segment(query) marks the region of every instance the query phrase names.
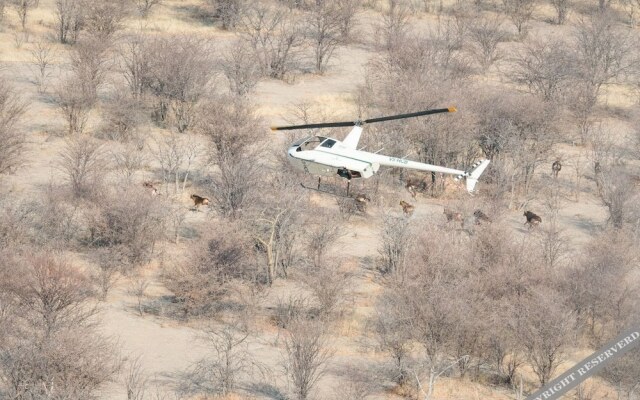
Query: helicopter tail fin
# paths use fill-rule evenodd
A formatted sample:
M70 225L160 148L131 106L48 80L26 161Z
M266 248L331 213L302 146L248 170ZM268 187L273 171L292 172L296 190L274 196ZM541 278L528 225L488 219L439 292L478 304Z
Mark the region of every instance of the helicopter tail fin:
M475 163L470 172L467 173L466 178L466 186L468 192L473 193L475 189L475 185L477 184L479 178L489 164L491 160L486 159Z

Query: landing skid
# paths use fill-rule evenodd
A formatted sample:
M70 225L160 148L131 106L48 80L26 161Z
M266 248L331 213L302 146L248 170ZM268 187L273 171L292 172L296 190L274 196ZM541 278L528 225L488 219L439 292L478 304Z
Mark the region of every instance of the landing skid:
M329 194L334 196L346 198L350 198L349 192L350 190L350 183L348 180L347 183L346 194L342 194L338 193L335 189L338 189L334 186L329 186L335 191L331 191L326 189L321 188L321 180L319 177L317 187L311 187L307 186L302 183L301 184L302 187L308 190L312 190L317 192Z

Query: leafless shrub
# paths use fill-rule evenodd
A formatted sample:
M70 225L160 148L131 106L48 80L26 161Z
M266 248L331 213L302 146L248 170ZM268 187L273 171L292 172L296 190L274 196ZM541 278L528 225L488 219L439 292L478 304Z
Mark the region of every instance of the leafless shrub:
M141 149L129 145L124 147L121 151L111 153L111 158L113 162L116 173L117 172L123 177L126 184L130 184L133 182L133 178L137 171L138 171L144 167L147 161L145 153L141 151Z
M155 159L160 163L161 169L165 182L174 184L174 193L177 194L183 192L190 174L196 163L200 154L200 147L192 135L182 135L172 134L160 140L155 141L155 146L150 148Z
M341 26L340 22L341 10L338 3L321 1L312 6L307 17L307 21L306 25L307 29L306 33L312 46L314 57L314 65L316 72L321 74L325 72L328 64L336 48L342 43Z
M278 79L284 79L294 70L298 67L303 39L302 31L295 21L295 17L280 10L273 10L260 5L255 5L247 10L240 23L240 29L253 51L254 56L263 74Z
M629 278L637 252L635 246L626 231L609 231L595 237L588 243L576 265L567 271L567 277L563 282L573 309L584 331L597 348L604 340L625 328L624 324L633 313L639 286Z
M341 269L339 261L335 260L326 260L323 265L314 267L306 268L302 279L312 293L319 305L319 310L322 316L326 318L330 318L332 314L339 311L341 303L344 301L344 296L349 284L349 274Z
M565 41L552 39L544 41L533 39L526 42L524 47L513 59L515 68L509 75L514 82L522 85L526 85L530 92L540 95L546 100L559 100L574 74L573 63L566 50L568 45Z
M0 245L4 248L9 248L26 244L32 240L32 233L30 228L33 224L33 209L31 205L24 202L19 202L9 197L4 199L0 200Z
M212 8L214 17L220 21L223 30L230 30L236 27L244 12L248 4L247 4L246 0L208 0L208 1Z
M246 41L238 40L224 53L222 61L222 69L229 83L231 93L241 96L252 92L257 84L261 74L259 65L257 65L251 55L251 51Z
M141 357L138 356L127 361L124 371L123 378L128 400L144 400L148 387L148 378L145 373L141 364Z
M89 114L94 105L95 97L91 97L90 93L85 92L85 87L78 82L79 77L75 76L64 80L56 89L55 94L59 110L65 119L67 124L67 132L69 135L80 134L84 132Z
M195 373L207 382L206 387L212 392L225 396L237 389L239 380L244 376L253 374L257 370L261 369L260 365L254 358L248 346L248 341L250 333L235 324L231 326L216 327L211 326L205 330L202 340L212 353L210 357L204 358L197 364Z
M42 42L37 42L30 51L31 57L31 61L33 65L34 72L33 70L34 81L37 86L39 94L45 93L47 86L47 80L51 75L51 71L50 71L53 60L52 46Z
M325 328L320 321L298 320L288 326L288 333L285 339L285 359L283 365L285 371L292 383L294 388L294 395L297 400L305 400L309 398L314 387L325 372L326 366L333 354L332 350L328 346Z
M516 28L518 33L521 37L525 37L528 22L532 19L536 6L536 0L502 0L505 12Z
M388 0L388 9L383 15L383 19L378 30L382 36L382 45L385 50L390 51L399 47L406 39L409 32L409 25L408 25L410 13L405 3L398 0Z
M332 224L328 218L330 216L323 216L326 218L314 224L310 222L307 223L307 232L305 240L307 256L313 266L319 268L323 266L327 255L331 247L344 233L341 225L334 220Z
M497 16L492 18L478 18L473 20L468 27L469 36L472 41L471 51L478 63L485 71L494 63L503 57L498 48L498 44L506 40L506 34L502 27L502 22L501 17Z
M84 24L83 0L56 0L55 7L55 11L57 27L57 37L60 43L66 44L68 43L72 44L77 41L80 31L83 28Z
M175 269L167 272L165 283L167 287L174 295L179 308L185 318L193 316L210 316L219 313L222 306L221 302L231 291L233 282L237 280L252 283L259 282L259 271L250 254L247 250L251 248L250 239L242 232L237 230L232 226L217 228L203 243L194 249L192 257L178 264Z
M557 18L556 21L558 25L563 25L566 21L570 10L571 2L568 0L549 0L549 1L555 10Z
M23 101L13 87L4 80L0 78L0 174L8 173L14 170L23 163L22 156L25 149L26 139L19 125L22 118L27 109L27 103Z
M595 98L599 95L601 87L615 82L632 67L634 61L631 56L633 52L631 48L633 41L628 32L622 30L616 25L615 20L610 13L598 13L591 18L580 21L574 33L574 42L576 58L574 62L577 67L576 75L587 87L592 88Z
M71 54L71 67L73 72L73 76L78 80L74 83L81 85L86 100L93 104L97 101L97 90L103 84L106 72L109 67L110 57L108 52L110 44L107 39L99 37L90 36L79 41L75 45Z
M184 36L172 36L154 39L147 49L150 53L145 53L144 47L139 50L131 47L127 64L137 59L147 60L148 54L154 55L148 59L149 65L148 71L137 71L139 66L129 66L127 74L130 86L134 89L136 83L143 83L145 88L154 96L154 107L153 116L157 122L174 126L179 132L183 132L191 128L195 123L198 116L197 107L201 99L209 90L209 85L213 77L211 65L211 50L208 42L202 39ZM143 72L142 82L138 82L137 73Z
M637 348L631 349L629 353L624 355L614 363L607 365L599 375L613 385L618 394L618 398L631 400L635 397L635 393L640 387L640 350Z
M119 64L119 70L126 81L131 93L134 98L139 98L147 88L150 83L151 75L150 71L152 59L154 57L150 41L144 36L140 34L133 34L125 37L117 49L119 56L118 60Z
M110 42L116 32L122 29L124 19L128 16L130 11L129 6L131 2L128 0L94 0L83 3L83 9L84 15L83 22L84 28L91 37L99 38L101 41Z
M158 5L160 5L162 0L135 0L135 3L139 12L142 17L146 19L151 11L151 9L157 6Z
M38 0L9 0L9 4L14 8L17 15L21 23L22 28L24 31L26 27L27 17L29 12L38 5Z
M571 314L564 306L562 296L550 290L536 293L529 301L525 307L525 313L523 321L525 325L522 330L523 343L527 351L527 357L541 385L544 386L554 374L556 369L565 359L575 325L575 315Z
M106 164L105 156L101 144L89 137L80 137L68 141L65 149L59 154L58 167L65 175L65 178L70 186L74 196L78 198L88 198L94 196L100 191L104 177L104 171Z
M136 141L140 139L138 128L144 119L142 114L140 102L123 91L119 90L102 106L102 126L100 127L101 135L107 138L124 142Z
M146 290L149 284L149 281L143 277L135 277L131 282L129 290L130 294L136 297L137 305L137 309L140 316L142 316L144 311L142 303L145 295Z
M130 265L136 265L148 261L153 253L156 242L164 236L166 214L163 205L158 197L152 198L143 188L136 185L116 189L106 192L99 200L97 209L85 215L88 232L85 240L88 245L111 249L122 260L123 266Z
M399 280L403 280L405 276L405 272L407 252L409 251L412 245L412 236L409 219L390 216L386 216L383 223L381 238L381 245L378 251L381 257L378 269L384 274L391 274L396 275Z

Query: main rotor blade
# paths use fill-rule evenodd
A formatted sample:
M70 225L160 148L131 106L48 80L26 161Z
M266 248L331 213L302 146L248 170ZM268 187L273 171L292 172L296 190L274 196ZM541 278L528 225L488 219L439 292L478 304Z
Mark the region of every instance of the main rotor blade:
M310 124L290 126L276 127L271 127L271 130L275 131L278 130L285 130L306 129L321 128L336 127L340 127L355 126L359 122L351 121L349 122L342 122L324 123Z
M455 107L450 107L448 108L427 110L418 112L388 116L368 119L363 121L334 122L330 123L323 123L289 126L275 127L271 127L271 130L284 130L307 129L319 128L338 127L343 127L359 125L367 123L373 123L408 118L440 113L451 112L455 112L457 111Z
M401 119L434 114L440 113L453 112L457 111L455 107L451 107L447 108L427 110L418 112L381 117L369 119L362 121L365 123L373 123L385 121Z

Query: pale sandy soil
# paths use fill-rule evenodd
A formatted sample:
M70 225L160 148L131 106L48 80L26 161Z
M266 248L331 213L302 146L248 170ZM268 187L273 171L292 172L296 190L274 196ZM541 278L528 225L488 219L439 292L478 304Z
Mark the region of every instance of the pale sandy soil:
M139 316L136 310L136 299L128 293L129 279L122 278L102 306L103 332L119 342L125 359L141 357L144 370L161 391L170 391L181 380L181 376L208 352L199 340L197 324L183 324L166 318L149 315ZM363 344L366 340L365 320L372 314L375 295L380 289L370 273L360 265L362 258L377 258L378 224L385 213L400 215L401 211L396 200L387 204L371 207L366 217L355 217L345 224L346 233L334 246L333 255L340 257L353 273L348 319L333 333L332 342L337 352L330 372L319 384L319 398L329 398L340 381L339 369L350 364L359 365L382 357ZM292 105L307 102L318 103L324 112L339 119L356 117L352 94L357 85L364 82L364 66L373 54L364 45L352 45L337 51L329 71L323 76L308 74L298 76L292 85L268 79L260 83L254 99L267 124L282 124ZM38 95L29 77L27 43L20 49L15 49L13 37L6 30L0 33L0 59L7 67L4 73L31 102L25 126L29 134L29 164L1 183L15 192L24 195L38 191L51 180L59 181L59 173L54 166L54 160L65 141L58 135L64 125L50 97ZM577 203L572 193L573 177L568 168L560 174L560 183L565 199L559 212L559 223L573 245L580 245L604 227L607 212L595 198L593 181L587 178L582 179L580 199ZM216 36L222 42L229 40L231 36L189 18L188 8L196 1L168 1L157 10L149 21L131 21L128 28L140 28L148 32L173 32ZM504 391L465 381L442 379L437 386L435 400L456 399L510 399ZM252 352L273 371L282 372L279 366L282 355L277 329L264 323L257 338L250 339ZM397 187L397 199L405 199L416 205L413 221L435 221L445 224L441 209L452 200L418 198L415 202L403 188ZM51 33L52 14L43 10L52 10L53 0L41 0L40 7L31 17L32 37ZM150 301L168 293L159 282L160 267L152 265L143 271L150 284L145 301ZM278 281L268 292L265 306L300 288L290 282ZM504 218L515 234L525 236L531 234L524 228L522 211L506 211ZM103 389L101 398L118 400L126 398L122 383L117 380ZM211 216L206 212L188 214L186 226L196 228ZM537 21L534 26L534 31L552 35L565 29ZM314 194L314 200L337 214L337 207L333 199ZM557 151L570 161L580 149L562 145ZM245 394L265 399L278 398L255 390L245 390ZM66 66L58 60L51 83ZM166 243L167 253L180 252L181 247ZM270 382L267 377L263 383L285 388L284 381ZM268 132L266 125L265 132L275 140L284 141L283 137ZM539 200L530 204L530 209L543 209ZM379 393L376 399L391 398L390 394ZM432 17L423 17L420 22L433 22ZM577 353L571 359L578 360L583 354ZM551 15L547 8L542 13ZM186 196L183 203L188 207Z

